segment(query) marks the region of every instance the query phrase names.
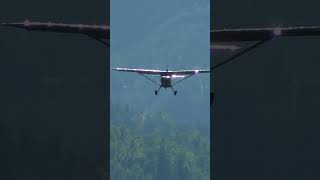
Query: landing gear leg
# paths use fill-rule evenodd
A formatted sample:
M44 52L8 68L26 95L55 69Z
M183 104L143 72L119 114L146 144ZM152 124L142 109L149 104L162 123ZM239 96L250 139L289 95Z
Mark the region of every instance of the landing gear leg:
M171 88L175 96L177 93L178 92L174 90L172 86Z
M161 88L161 87L160 85L158 90L155 90L155 95L157 95Z

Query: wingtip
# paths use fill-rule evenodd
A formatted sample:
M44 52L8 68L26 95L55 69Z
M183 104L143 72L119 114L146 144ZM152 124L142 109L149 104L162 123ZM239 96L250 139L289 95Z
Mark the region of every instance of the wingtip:
M5 26L14 27L21 28L25 28L25 27L30 25L31 22L29 20L25 20L22 22L8 22L10 23L6 22L1 23L1 25Z
M2 22L1 25L4 26L8 26L9 24L10 23Z
M4 22L0 24L3 26L14 27L18 27L19 23L10 23Z

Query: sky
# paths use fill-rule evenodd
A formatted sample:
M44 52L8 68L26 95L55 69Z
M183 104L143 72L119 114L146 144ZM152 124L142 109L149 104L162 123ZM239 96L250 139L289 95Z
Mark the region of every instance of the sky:
M112 29L111 38L111 56L110 60L111 68L119 67L136 68L156 69L165 70L167 67L169 70L198 69L209 69L210 65L209 42L210 10L209 1L203 0L187 0L182 3L176 0L153 1L139 0L134 2L127 0L120 0L118 1L111 1L111 9L110 20ZM110 72L111 103L126 105L138 111L165 112L175 120L187 122L194 121L201 121L208 124L210 115L209 110L209 93L210 85L209 74L201 74L186 80L173 88L178 91L177 96L173 96L171 89L166 90L162 89L156 97L154 93L156 86L137 74L130 73ZM159 81L158 77L153 79Z

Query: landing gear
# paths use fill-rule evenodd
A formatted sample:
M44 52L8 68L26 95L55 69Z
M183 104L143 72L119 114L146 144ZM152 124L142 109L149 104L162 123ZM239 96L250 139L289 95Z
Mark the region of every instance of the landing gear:
M155 95L158 95L159 90L160 92L161 87L161 85L158 90L155 90Z
M155 90L155 95L159 95L158 94L161 88L161 85L158 90ZM177 91L172 88L174 87L171 87L172 91L173 91L174 95L177 95Z
M171 88L175 96L177 93L178 92L174 90L172 86L171 87Z

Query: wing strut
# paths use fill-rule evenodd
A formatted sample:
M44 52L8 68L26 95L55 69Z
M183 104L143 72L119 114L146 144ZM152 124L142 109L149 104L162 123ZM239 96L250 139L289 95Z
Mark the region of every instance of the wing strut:
M181 82L194 75L195 74L190 74L192 75L189 75L182 79L171 85L173 86Z
M137 73L140 75L144 77L154 83L160 86L160 84L155 81L147 76L141 73Z
M256 43L240 52L221 62L217 64L212 67L211 66L211 71L224 65L224 64L228 64L226 63L230 62L236 58L248 52L261 45L265 43L271 39L265 39L267 40L263 40Z
M103 44L107 46L110 46L110 42L109 41L105 41L99 38L92 36L88 35L89 37L94 39Z
M240 52L221 62L217 64L210 68L211 71L215 70L215 69L220 67L229 62L230 62L240 56L254 49L270 40L271 39L266 39L261 41L260 41L247 48ZM212 106L212 102L213 104L215 98L215 94L214 93L210 93L210 103Z

